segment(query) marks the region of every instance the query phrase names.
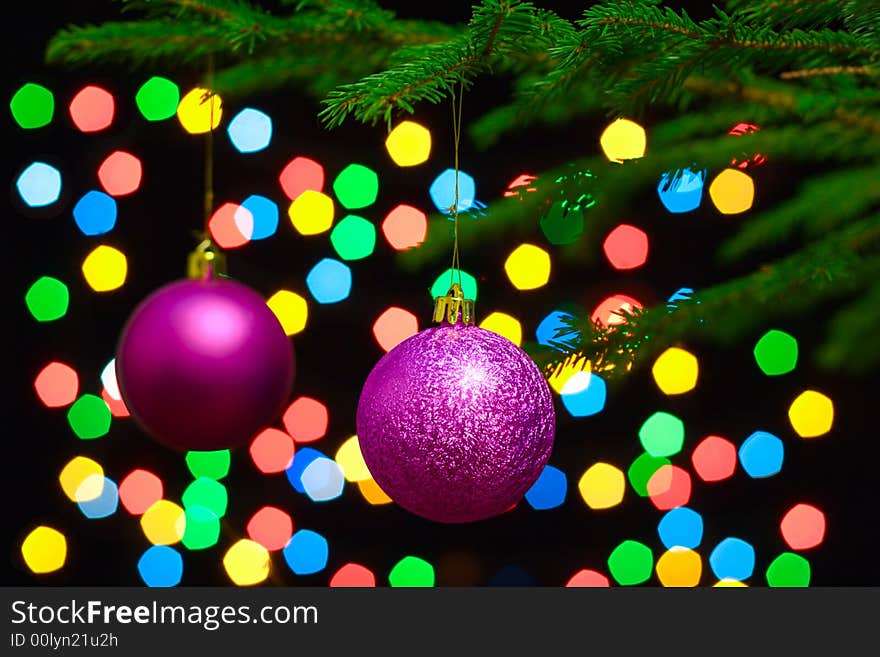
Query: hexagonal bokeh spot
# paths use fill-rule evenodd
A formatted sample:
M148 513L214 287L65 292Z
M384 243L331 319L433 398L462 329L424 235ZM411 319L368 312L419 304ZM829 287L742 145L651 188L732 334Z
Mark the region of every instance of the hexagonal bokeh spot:
M567 478L561 470L547 464L535 482L525 494L525 500L534 510L545 510L555 508L563 504L565 500L567 489Z
M40 322L54 321L64 316L67 312L69 304L69 291L67 285L57 279L47 276L42 276L29 287L25 295L25 302L33 318Z
M591 318L594 322L598 322L607 327L615 326L626 323L627 319L626 316L644 308L640 301L632 297L624 294L615 294L603 300L596 306L591 314Z
M376 202L378 194L378 177L375 171L365 166L358 164L351 164L344 168L333 182L333 189L337 199L347 210L366 208Z
M152 122L165 120L175 116L180 100L180 94L178 86L173 82L163 77L153 76L146 81L139 89L135 98L138 108L145 119Z
M58 201L61 193L62 185L61 175L58 169L48 163L36 161L30 164L19 174L16 183L16 187L23 202L29 207L36 208L48 206Z
M415 122L405 120L398 124L389 134L385 142L385 147L394 163L401 167L415 166L424 163L430 155L431 147L431 133L427 128Z
M828 433L832 428L834 417L834 408L831 399L818 391L808 390L800 394L792 403L788 412L788 417L795 432L802 438L814 438Z
M305 190L297 196L288 209L288 214L294 228L302 235L309 236L324 233L332 226L334 215L334 204L330 197L320 192L311 190Z
M244 108L231 120L227 128L227 133L233 145L239 152L244 154L257 152L267 148L271 140L273 130L271 118L263 112L252 108Z
M603 411L607 395L607 387L605 381L597 374L581 371L573 374L562 387L560 397L564 407L573 417L588 417Z
M17 90L10 101L10 110L16 123L23 129L34 129L43 127L51 123L54 113L55 102L52 92L41 85L28 82Z
M293 439L286 432L271 427L263 430L253 440L249 448L249 453L254 464L260 472L266 474L284 472L293 462L295 448Z
M349 261L362 259L372 254L375 248L376 238L376 230L374 225L365 218L354 215L347 215L332 229L330 237L332 246L341 259Z
M600 137L600 145L605 155L610 161L620 163L628 159L636 159L644 156L646 148L646 133L643 127L629 119L619 118L607 126Z
M218 94L213 94L207 89L196 87L183 96L178 105L177 110L178 119L185 131L191 134L203 134L216 129L219 125L223 114L222 99Z
M584 472L578 484L579 491L585 503L592 509L606 509L616 506L622 501L625 490L625 480L622 471L610 464L600 462L594 464Z
M549 253L543 249L533 244L520 244L507 258L504 265L505 271L509 279L517 290L532 290L542 287L548 283L551 272L551 262Z
M231 580L238 586L248 586L258 584L266 580L270 572L271 562L269 551L258 543L249 539L241 539L230 547L223 558L223 566Z
M699 585L702 572L702 561L699 554L693 550L680 546L674 546L661 555L656 564L656 573L663 587L695 587Z
M670 549L677 546L692 549L698 548L702 540L704 526L702 516L695 511L687 507L679 506L668 511L662 518L658 525L658 533L661 541L666 548Z
M259 543L271 552L283 549L291 539L293 532L293 523L289 514L279 508L271 506L264 506L255 513L247 523L246 530L249 538Z
M100 245L90 252L83 261L82 272L89 286L96 292L105 292L117 289L124 284L127 274L127 258L121 251L106 245Z
M671 347L664 351L656 360L652 368L652 375L657 385L665 395L677 395L689 392L696 387L699 369L697 358L686 350L676 347Z
M321 535L311 530L301 529L294 534L283 550L283 555L285 560L293 573L297 575L307 575L322 571L326 566L329 553L328 541Z
M327 431L329 419L328 408L318 400L306 396L302 396L293 401L282 416L282 421L287 432L297 443L309 443L323 438Z
M429 189L431 199L438 211L447 214L451 213L456 204L456 173L454 168L448 168L436 177ZM458 198L457 209L459 213L467 211L474 205L475 197L475 182L473 177L459 169L457 178L458 182Z
M396 563L389 573L389 582L392 587L433 587L435 583L435 572L433 566L425 560L415 556L406 556Z
M115 112L115 102L113 96L107 90L90 84L78 92L72 100L69 106L69 114L75 126L82 132L89 133L101 131L109 127L113 120Z
M626 224L620 224L609 233L603 243L603 251L610 264L617 270L628 270L635 269L644 265L648 257L649 243L647 234L639 228Z
M454 270L450 268L439 275L435 280L430 289L430 294L433 299L441 296L445 296L453 283L460 283L463 292L466 299L471 299L476 301L477 297L478 289L476 278L467 272L458 269Z
M291 201L295 201L305 191L321 192L323 188L325 175L323 167L317 162L309 158L299 156L290 161L284 168L279 176L279 182L285 194Z
M163 497L164 492L162 480L152 472L138 468L128 474L119 484L119 493L120 501L125 509L132 515L140 515L146 512L149 508Z
M648 492L647 485L653 475L662 467L671 463L669 459L662 457L655 457L648 453L641 453L632 463L626 472L631 486L636 493L641 497L648 497Z
M65 363L54 361L45 366L38 374L34 382L34 388L41 402L49 408L58 408L67 406L75 401L79 388L79 380L76 371Z
M784 458L784 447L782 441L777 437L765 431L756 431L747 438L740 447L738 453L740 464L748 475L753 478L763 478L775 475L781 470Z
M789 588L796 587L808 587L811 579L811 568L809 563L803 556L789 552L784 552L776 557L769 565L765 574L768 586Z
M278 290L267 300L267 304L278 319L286 335L290 336L298 334L305 329L308 318L308 305L305 298L289 290Z
M34 574L43 574L59 570L65 564L67 553L67 542L65 536L56 529L44 525L40 525L27 534L21 546L21 553L26 565Z
M826 521L825 514L819 509L809 504L799 503L788 510L780 522L780 530L785 541L792 550L804 550L813 548L821 544L824 539L826 530Z
M752 178L741 170L728 168L718 174L710 185L709 194L715 206L720 213L726 215L743 213L750 209L754 203L755 187Z
M796 339L786 332L774 329L766 332L758 341L754 348L753 353L758 366L766 376L776 376L786 374L794 370L798 359L798 344Z
M573 575L566 583L565 587L610 587L610 582L606 576L596 571L588 569L582 569Z
M691 212L700 206L705 182L707 174L706 170L694 172L689 169L681 169L670 172L663 173L657 187L657 192L662 204L669 212L674 214Z
M382 232L390 246L396 250L405 250L417 247L426 240L428 226L427 217L424 212L412 206L401 204L392 209L382 223Z
M684 440L684 424L679 418L666 412L658 411L651 415L642 425L639 431L639 439L646 452L655 457L664 457L674 455L681 451Z
M709 561L712 571L719 580L730 579L741 581L745 580L752 576L755 564L755 551L751 544L741 539L734 537L727 537L717 544L710 554Z
M734 473L737 461L737 452L734 444L724 438L712 435L705 438L697 445L691 456L691 461L697 475L705 482L717 482L731 477Z
M480 327L493 332L506 338L518 346L522 345L522 325L516 318L506 313L498 311L494 311L485 317L479 324Z
M324 258L315 265L306 276L306 284L314 299L321 304L336 303L347 299L351 291L352 281L351 269L340 261L329 258Z
M113 229L116 223L117 215L117 205L114 198L103 192L92 190L83 195L75 205L73 209L73 215L76 225L85 236L94 236L104 234Z
M647 484L648 497L658 510L668 510L685 505L689 502L692 490L691 477L687 471L675 465L663 465L652 475Z
M123 151L115 151L104 160L98 170L98 177L102 187L111 196L116 197L131 194L139 188L142 177L142 165L140 159L130 153Z
M375 321L372 328L373 335L378 345L385 351L389 351L405 340L418 332L418 318L410 311L397 307L389 307Z
M608 559L608 565L610 573L617 583L623 586L630 586L644 583L650 578L654 567L653 553L649 547L639 542L632 540L625 540L612 551Z

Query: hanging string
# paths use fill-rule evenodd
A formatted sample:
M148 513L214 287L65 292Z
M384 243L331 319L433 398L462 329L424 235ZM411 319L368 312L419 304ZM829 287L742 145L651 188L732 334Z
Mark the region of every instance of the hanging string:
M464 92L463 81L459 87L457 98L454 87L452 91L453 123L454 149L454 199L452 208L453 222L453 247L452 264L450 270L450 288L455 281L456 273L459 286L462 287L462 283L458 229L459 225L459 155L462 114L462 103Z
M213 90L214 76L214 53L210 52L208 58L208 67L206 84L208 92L207 101L209 105L209 128L206 138L204 169L205 186L204 195L204 229L205 239L209 239L209 232L208 223L213 213L214 197L214 110L214 94Z

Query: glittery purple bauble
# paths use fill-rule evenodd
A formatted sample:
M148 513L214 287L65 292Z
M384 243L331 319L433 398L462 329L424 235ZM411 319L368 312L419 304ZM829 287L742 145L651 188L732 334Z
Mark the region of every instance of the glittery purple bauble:
M357 433L364 460L380 488L402 507L428 519L448 523L476 521L501 514L520 500L542 472L552 450L555 427L554 405L546 382L530 357L507 339L488 330L459 323L426 329L399 344L379 360L364 384L357 411Z
M166 285L149 296L135 309L123 330L117 351L116 372L122 398L132 415L146 432L162 444L181 450L216 450L240 446L274 420L289 396L294 376L294 354L290 340L263 298L251 288L227 278L216 277L202 280L188 279Z

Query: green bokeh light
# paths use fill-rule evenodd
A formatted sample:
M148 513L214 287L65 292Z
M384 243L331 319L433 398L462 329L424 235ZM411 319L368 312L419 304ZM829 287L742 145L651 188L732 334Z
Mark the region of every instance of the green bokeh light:
M226 486L213 479L201 477L192 482L185 490L182 496L182 501L185 509L197 506L205 507L214 513L218 518L222 518L226 512L228 501Z
M776 557L767 568L766 575L767 582L770 587L808 587L810 582L811 570L809 562L803 556L789 552L784 552Z
M648 497L647 484L651 477L664 465L670 465L670 460L662 457L655 457L648 453L643 453L633 461L627 472L627 476L631 486L636 493L641 497Z
M652 553L649 547L639 542L631 540L626 540L620 544L613 550L608 559L609 571L618 583L625 586L636 585L643 583L651 577L654 563Z
M218 516L209 508L198 505L194 505L185 508L185 531L181 541L188 550L197 550L204 549L214 546L219 541L220 523Z
M579 209L566 212L564 201L556 201L540 219L539 224L542 231L549 242L555 245L566 245L577 241L582 233L585 225L583 211Z
M108 406L102 398L91 394L84 394L72 404L67 413L67 419L73 431L80 439L87 440L102 437L108 433L111 425L112 415Z
M178 85L165 78L156 76L151 78L141 86L136 95L136 103L142 115L149 121L159 121L167 119L175 115L180 101L180 95Z
M787 333L777 330L770 330L759 339L754 348L754 356L759 367L765 375L774 376L788 373L795 369L798 357L798 344L795 338Z
M378 176L374 171L360 164L350 164L338 175L333 184L334 193L341 204L348 209L357 209L367 207L375 202L378 194Z
M453 282L458 282L459 276L457 270L453 277L452 269L448 269L439 275L431 287L430 292L432 298L436 298L441 296L445 296ZM476 301L478 288L476 279L469 273L462 271L460 273L462 290L466 299L471 299Z
M413 556L407 556L400 560L392 569L389 575L389 582L392 587L432 587L435 583L435 577L434 568L426 561L420 558Z
M46 126L52 121L55 103L53 93L41 85L33 83L25 83L13 96L10 102L10 109L14 119L22 129L34 129Z
M339 222L333 229L330 236L331 242L339 257L345 260L356 260L364 258L372 254L375 248L376 238L376 230L373 224L366 219L355 215L348 215Z
M198 478L202 477L216 480L221 479L227 475L230 469L231 457L230 449L225 450L209 451L191 451L187 452L185 459L188 468L194 478Z
M63 282L48 276L43 276L30 286L25 296L25 302L31 314L37 321L44 322L57 320L66 314L69 306L69 292L67 287Z
M644 422L639 431L639 438L646 452L652 456L657 457L671 456L681 451L684 439L684 426L681 420L675 416L664 412L656 412Z

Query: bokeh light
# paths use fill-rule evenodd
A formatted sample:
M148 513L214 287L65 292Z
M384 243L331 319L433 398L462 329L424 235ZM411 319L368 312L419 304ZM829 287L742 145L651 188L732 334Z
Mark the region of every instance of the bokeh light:
M171 545L180 541L184 535L186 528L186 516L183 508L167 499L162 499L155 502L141 515L140 524L147 539L154 545Z
M706 170L695 172L688 169L681 169L662 174L657 187L658 195L664 207L671 213L677 214L690 212L697 209L701 203L703 190L707 174Z
M201 506L211 510L218 518L222 518L226 512L228 504L228 493L226 487L216 480L205 477L200 477L191 482L183 492L181 499L185 508L196 506Z
M253 227L251 235L251 240L262 240L275 234L277 230L279 221L279 210L277 204L273 201L261 195L252 194L245 199L241 204L241 208L252 216Z
M328 408L318 400L305 396L301 396L292 402L283 415L282 421L287 432L297 443L309 443L321 439L326 435L329 419Z
M547 510L561 506L565 501L567 490L567 479L564 472L553 466L546 465L536 481L525 494L525 500L534 510Z
M25 303L32 316L39 322L53 321L61 318L67 313L69 302L69 291L67 286L59 280L49 276L42 276L29 287L25 295Z
M119 493L120 501L127 512L133 515L141 515L162 498L164 493L162 480L155 474L147 470L139 468L129 473L119 484Z
M786 374L795 369L798 357L798 344L796 339L787 333L779 330L770 330L761 337L756 344L753 353L758 366L765 375L774 376Z
M427 234L428 225L427 218L424 212L410 205L400 204L390 211L384 220L381 227L384 236L391 247L396 250L405 250L417 247L424 242Z
M503 192L503 197L517 197L523 201L524 194L537 191L537 187L531 184L538 179L536 176L527 173L523 173L518 176L508 184L506 191Z
M58 169L48 163L36 161L27 166L17 178L16 187L24 203L31 208L44 207L56 202L60 197L62 185L61 175Z
M78 507L85 517L92 519L98 519L107 517L115 513L118 508L119 500L118 487L114 481L104 476L101 493L98 497L90 500L82 500L77 502Z
M702 540L704 526L702 516L694 510L684 506L680 506L665 513L658 525L658 533L661 541L666 548L681 547L692 549L698 548Z
M129 417L130 413L121 398L115 398L110 395L106 388L103 388L100 395L110 410L112 417L122 418L123 417Z
M653 553L649 547L639 542L632 540L625 540L616 547L609 556L608 563L609 572L618 584L625 586L637 585L646 582L651 576L654 566Z
M376 238L376 230L373 223L362 217L354 215L347 215L332 229L330 237L332 246L340 258L350 261L362 259L372 254L375 248Z
M69 114L75 126L81 131L87 133L97 132L105 129L111 125L115 112L115 102L111 93L104 89L90 84L76 94L69 105Z
M231 453L229 449L205 451L189 451L186 453L185 460L187 467L194 478L198 478L202 477L217 480L224 478L229 472L231 461Z
M286 335L290 336L298 334L305 329L308 318L308 305L305 298L289 290L278 290L267 301L268 306L278 319Z
M260 472L265 474L278 473L286 470L292 464L295 452L293 439L286 433L278 429L269 427L263 430L255 437L250 446L249 453L254 464Z
M178 86L173 82L163 77L153 76L146 81L139 89L136 94L135 99L138 109L146 120L152 122L166 120L175 115L180 101L180 94Z
M358 489L369 505L382 505L394 502L381 488L375 480L372 478L357 482Z
M566 583L565 587L610 587L610 582L606 576L596 571L588 569L582 569L573 575Z
M306 529L300 529L293 535L283 550L283 556L291 571L297 575L307 575L317 573L325 568L328 560L329 548L327 540L319 533Z
M300 478L305 494L314 502L324 502L333 500L339 497L343 492L345 479L342 469L336 461L322 456L311 461L303 471Z
M437 210L445 214L451 214L453 208L456 204L455 199L455 192L456 174L454 169L448 168L436 177L429 189L429 194L432 201ZM473 177L459 169L458 176L458 198L457 211L461 213L466 211L474 205L475 197L475 182Z
M590 372L581 371L573 374L562 387L560 397L564 407L573 417L588 417L601 412L604 408L607 396L607 387L605 381L600 376Z
M787 511L780 523L780 530L785 541L792 550L804 550L813 548L821 544L824 539L826 528L826 521L825 514L819 509L809 504L799 503Z
M629 119L619 118L607 126L600 137L600 145L605 155L610 161L621 163L625 160L640 158L644 156L646 149L646 133L643 127Z
M605 299L598 304L591 314L591 319L595 322L599 323L606 327L616 326L627 322L626 315L643 308L642 304L637 300L627 295L621 294L615 294Z
M727 537L718 543L710 554L709 559L710 566L717 579L731 579L739 581L745 580L752 576L755 564L755 551L751 544L741 539L734 537Z
M464 271L458 270L454 270L450 268L439 275L435 280L430 289L430 294L432 298L445 296L449 290L453 282L458 283L460 278L460 284L465 298L476 301L478 290L477 282L474 276Z
M185 530L181 540L182 544L189 550L198 550L207 549L217 544L221 530L219 517L209 508L198 505L192 505L185 508Z
M606 509L619 505L624 496L625 488L625 479L622 471L610 464L602 462L598 462L589 467L579 480L578 489L585 503L592 509Z
M117 213L116 201L109 195L99 191L92 190L83 195L73 208L73 215L76 225L85 236L94 236L104 234L113 229L116 223Z
M687 471L677 465L663 465L651 476L647 484L648 497L657 509L665 511L686 505L690 499L692 488L691 477Z
M653 456L658 457L672 456L681 451L684 440L684 424L679 418L666 412L658 411L651 415L642 425L639 431L639 439L646 452Z
M728 578L724 578L715 583L712 587L725 588L748 588L748 585L745 583L734 579Z
M138 561L137 568L142 579L147 586L159 588L174 587L180 583L183 573L183 559L178 551L166 545L153 545L144 552Z
M648 497L648 492L647 485L653 475L662 467L670 464L670 460L662 457L655 457L648 453L641 453L632 463L626 472L631 486L636 493L641 497Z
M818 391L808 390L800 394L793 402L788 411L788 417L795 432L802 438L811 438L823 435L831 430L834 417L834 410L832 400Z
M282 171L279 177L280 184L285 194L292 202L306 191L322 192L324 183L324 169L319 163L309 158L299 156L295 158L288 163Z
M391 158L395 164L401 167L415 166L423 163L429 158L431 149L431 133L427 128L415 122L405 120L398 124L389 134L385 142L385 146Z
M539 220L539 226L547 241L554 245L559 246L571 244L577 241L584 230L584 208L574 207L567 201L561 201L557 200L551 204L550 208L542 213ZM577 201L575 205L579 205L582 198L592 198L588 195L583 195ZM589 201L589 207L596 201Z
M98 498L102 492L105 478L102 466L90 458L82 456L76 456L65 465L59 475L59 482L65 495L73 502L88 501Z
M121 287L125 282L127 274L127 258L121 251L106 245L99 245L88 254L84 260L81 269L88 285L96 292L105 292L115 290Z
M776 557L770 564L766 571L766 579L769 587L783 587L788 588L809 586L811 577L811 570L809 562L803 556L789 552L784 552Z
M115 151L104 160L98 170L98 177L101 185L109 196L117 197L131 194L139 188L142 177L142 165L140 159L126 151Z
M648 237L646 233L637 227L626 224L620 224L608 234L603 243L603 250L610 264L617 270L630 270L640 267L646 263L649 247Z
M665 395L675 395L687 393L696 387L698 375L698 362L696 357L686 350L676 347L671 347L664 351L656 360L652 368L652 375L657 385Z
M763 478L773 476L781 470L784 458L784 447L782 441L777 437L765 431L755 431L740 446L738 453L740 463L747 474L753 478Z
M291 539L293 532L293 523L289 514L279 508L271 506L264 506L255 513L247 523L246 530L249 538L264 546L270 552L283 549Z
M566 343L566 338L557 338L557 332L561 329L565 328L569 325L563 320L574 317L570 314L560 310L554 310L546 316L542 320L538 325L535 332L537 341L541 344L550 346L553 342Z
M105 366L101 373L100 378L102 384L107 392L115 399L121 399L121 395L116 376L116 359L112 358Z
M315 460L326 457L323 453L315 449L308 447L297 449L293 461L285 473L291 486L299 493L305 493L301 478L303 473L308 466Z
M321 304L337 303L346 299L350 295L352 283L351 269L345 264L337 260L329 258L324 258L315 265L309 272L306 278L307 287L315 300Z
M392 587L406 588L419 587L433 587L435 584L435 574L433 566L425 560L415 556L406 556L395 564L389 574L389 582Z
M661 555L656 564L656 573L661 584L665 587L695 587L699 585L702 572L702 561L699 554L692 550L681 546L673 546Z
M223 565L227 574L234 584L238 586L249 586L261 583L268 578L270 570L270 555L267 549L256 542L249 539L240 539L230 547L223 558Z
M245 245L250 241L254 228L254 218L251 212L242 206L235 203L228 202L223 204L213 212L207 224L211 237L221 248L228 249L237 248Z
M731 477L734 473L737 461L737 452L734 444L724 438L712 435L705 438L696 446L691 456L691 461L697 475L705 482L717 482Z
M49 408L58 408L70 405L76 399L79 388L79 380L76 371L68 365L60 362L54 361L45 366L38 374L34 381L34 387L38 397L43 404Z
M85 440L100 438L108 433L111 425L112 415L109 408L102 398L92 394L87 393L80 396L69 408L67 414L68 423L78 438Z
M547 378L547 383L553 391L561 396L565 389L567 394L575 394L580 391L585 390L589 383L589 378L581 375L583 373L589 373L591 366L590 362L581 358L572 357L567 360ZM574 380L573 385L568 385L572 380Z
M743 213L753 206L755 191L753 179L741 170L728 168L717 175L710 185L709 190L710 197L719 212L726 215Z
M55 102L52 92L41 85L28 82L17 90L10 101L10 109L14 119L22 129L34 129L43 127L51 123L54 113Z
M518 346L522 345L522 325L516 318L506 313L495 311L486 316L480 323L479 327L493 332L506 338Z
M513 250L506 260L504 266L505 271L512 284L519 290L532 290L545 286L549 280L551 271L551 260L548 252L533 244L522 244Z
M217 128L221 120L222 114L222 100L219 95L213 94L207 89L196 87L190 91L181 99L177 109L177 117L185 131L191 134L201 134L206 133Z
M330 578L329 587L340 588L344 587L355 588L371 588L376 586L376 578L374 573L369 569L361 564L353 563L346 563Z
M34 574L43 574L56 571L63 567L67 554L67 542L65 536L56 529L44 525L40 525L27 534L21 546L21 553L26 565Z
M375 171L365 166L358 164L351 164L344 168L333 182L333 190L340 203L348 210L365 208L373 204L378 196L378 177Z
M343 474L346 480L353 483L367 480L372 477L363 458L359 445L358 437L354 435L345 440L338 449L335 455L335 460L342 469Z
M418 319L413 313L398 307L389 307L375 321L372 328L373 336L380 347L385 351L389 351L400 343L418 332Z
M266 148L270 143L273 131L271 118L267 114L252 108L245 108L233 117L227 128L227 133L234 147L241 153L247 154L260 151Z

